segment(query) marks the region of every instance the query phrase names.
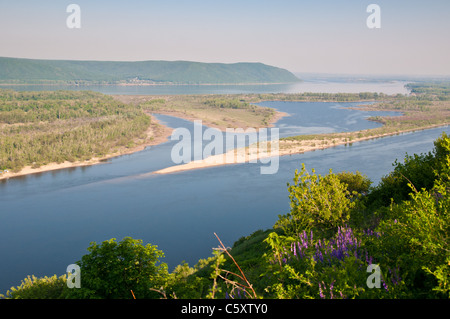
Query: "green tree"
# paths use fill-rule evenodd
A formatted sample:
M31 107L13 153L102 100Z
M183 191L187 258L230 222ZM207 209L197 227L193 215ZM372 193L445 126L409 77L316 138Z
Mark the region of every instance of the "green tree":
M369 191L370 187L372 183L370 179L366 176L357 171L358 172L350 172L344 171L337 174L338 179L343 183L347 185L347 189L352 196L360 194L361 195L367 195Z
M288 184L289 197L291 202L291 208L290 213L280 216L275 226L283 229L286 235L290 235L295 236L304 230L308 231L314 229L326 235L332 234L336 232L339 226L345 225L350 218L350 212L355 206L355 202L351 200L351 194L347 189L347 185L341 182L338 176L330 171L328 175L323 176L316 174L314 168L311 175L307 172L303 163L301 172L295 171L294 184Z
M436 148L436 162L439 167L433 186L429 189L418 190L410 183L410 199L399 204L393 203L384 213L384 217L379 226L379 232L383 233L376 247L378 256L395 263L404 270L406 281L416 297L434 298L439 297L450 298L450 252L449 248L450 242L450 199L449 195L450 185L450 139L444 134L435 142Z
M51 277L46 277L38 278L33 275L31 276L27 276L27 278L23 279L20 285L16 287L11 287L11 289L6 292L6 296L0 295L0 300L1 298L12 299L59 299L63 298L68 289L66 283L66 275L58 277L55 275Z
M408 184L412 184L415 189L419 191L423 188L429 190L433 187L436 177L445 167L446 158L450 153L450 140L444 131L441 136L434 143L435 147L433 151L425 154L415 154L411 156L406 154L403 163L396 160L393 165L395 166L393 171L382 178L380 183L370 193L368 197L368 203L374 207L383 206L389 206L392 200L397 203L410 199L411 188Z
M159 294L149 289L158 289L164 285L168 275L167 264L159 262L159 258L164 257L164 253L156 248L158 247L148 244L144 246L141 240L133 239L129 237L125 237L122 241L118 242L114 238L103 242L99 245L93 241L88 249L89 254L83 256L77 264L80 266L81 278L81 288L77 289L73 288L72 298L129 299L133 298L133 293L136 298L160 298Z

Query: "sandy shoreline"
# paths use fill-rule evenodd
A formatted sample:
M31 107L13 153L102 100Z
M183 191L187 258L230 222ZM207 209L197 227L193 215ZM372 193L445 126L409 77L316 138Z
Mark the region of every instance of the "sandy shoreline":
M323 144L324 140L314 139L298 141L280 141L277 150L273 153L262 152L261 154L249 153L248 148L236 150L236 149L230 151L226 153L209 157L202 160L192 161L185 164L171 166L154 172L154 174L167 174L196 169L207 168L217 166L239 164L237 163L255 162L266 157L291 155L304 153L310 151L321 150L342 145L395 135L415 131L447 126L449 124L443 124L439 125L432 125L421 128L410 129L402 131L388 133L378 134L371 136L356 138L350 141L346 138L356 132L340 133L342 137L338 138L334 138L332 142L328 140L327 144ZM242 156L238 156L240 150ZM288 148L283 148L283 146L288 146ZM235 159L230 161L230 158Z

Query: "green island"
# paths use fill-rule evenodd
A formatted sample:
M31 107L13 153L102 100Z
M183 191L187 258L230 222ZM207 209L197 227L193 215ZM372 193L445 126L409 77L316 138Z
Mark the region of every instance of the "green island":
M152 244L144 244L142 240L125 237L119 241L114 238L100 243L92 242L86 253L77 263L83 275L81 289L69 289L67 275L45 277L27 276L18 287L13 287L0 297L8 299L142 299L147 298L192 299L206 298L217 299L354 299L450 299L450 253L449 249L450 217L450 138L444 133L435 141L433 151L425 154L406 155L403 161L395 161L393 170L375 186L362 172L330 172L325 175L316 174L313 168L302 166L293 173L293 180L288 184L290 211L280 216L272 228L255 232L242 237L229 248L217 234L218 246L210 256L193 265L182 263L170 271L162 259L165 253ZM85 159L110 152L106 147L132 147L127 144L145 140L143 134L152 123L148 113L166 112L180 116L185 109L187 118L198 117L208 123L216 122L218 127L229 121L241 126L242 112L249 115L248 124L266 126L278 115L253 105L259 101L276 100L309 101L374 101L364 108L401 111L404 116L373 118L385 125L377 129L354 132L291 137L280 141L280 146L299 153L302 143L323 142L323 147L335 146L341 138L347 143L362 139L449 124L449 83L436 86L432 83L412 86L415 93L411 96L390 96L373 93L349 94L262 94L223 96L194 96L187 98L152 97L148 100L125 101L91 92L31 92L19 93L11 90L1 91L1 146L1 153L0 164L5 169L21 153L17 166L47 162L26 154L40 154L39 147L44 147L51 154L56 145L62 145L60 150L53 151L58 161ZM22 151L29 144L35 148L32 153ZM81 142L75 137L80 135L87 137ZM103 148L96 149L96 144L102 144ZM101 137L110 143L99 142ZM96 138L89 140L90 133Z

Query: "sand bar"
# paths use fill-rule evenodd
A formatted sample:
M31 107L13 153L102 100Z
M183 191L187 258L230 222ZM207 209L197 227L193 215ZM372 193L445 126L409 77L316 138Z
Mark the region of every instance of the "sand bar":
M167 174L196 169L206 168L223 165L229 165L250 162L255 162L263 158L274 156L282 156L299 154L311 151L326 149L332 147L379 138L410 132L434 128L439 127L448 126L448 124L439 124L420 128L410 129L402 131L392 132L357 138L353 138L350 142L347 137L358 132L338 133L339 137L327 139L310 139L298 141L286 140L279 141L278 149L274 152L256 152L251 153L248 148L228 151L226 154L216 155L200 160L192 161L188 163L172 166L153 172L155 174ZM228 160L234 156L234 160ZM323 141L327 141L326 145ZM245 157L241 154L245 153ZM237 156L239 153L242 156Z

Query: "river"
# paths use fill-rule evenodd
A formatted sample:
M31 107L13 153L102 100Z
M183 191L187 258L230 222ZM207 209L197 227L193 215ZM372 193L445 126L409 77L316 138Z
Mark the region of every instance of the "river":
M136 153L114 158L98 165L60 170L11 179L0 183L0 294L19 283L26 275L47 276L64 274L67 266L79 260L92 241L100 242L112 238L120 240L127 235L158 246L167 255L162 261L168 263L170 271L184 259L192 266L201 258L207 258L218 244L213 232L217 233L225 244L231 246L234 241L255 231L272 227L279 215L289 212L289 201L286 183L292 180L295 169L305 163L308 169L315 168L318 173L326 174L331 167L335 171L361 171L376 183L392 169L392 163L407 154L427 152L433 150L433 141L444 131L450 133L448 126L355 143L350 146L339 146L319 151L281 157L278 173L270 175L261 175L259 163L236 164L164 175L150 174L154 171L172 165L170 153L175 141L168 141ZM352 103L313 103L266 102L260 103L292 114L278 121L280 136L368 128L379 124L366 120L367 112L346 109ZM192 122L158 114L159 121L173 128L185 127L191 130Z

